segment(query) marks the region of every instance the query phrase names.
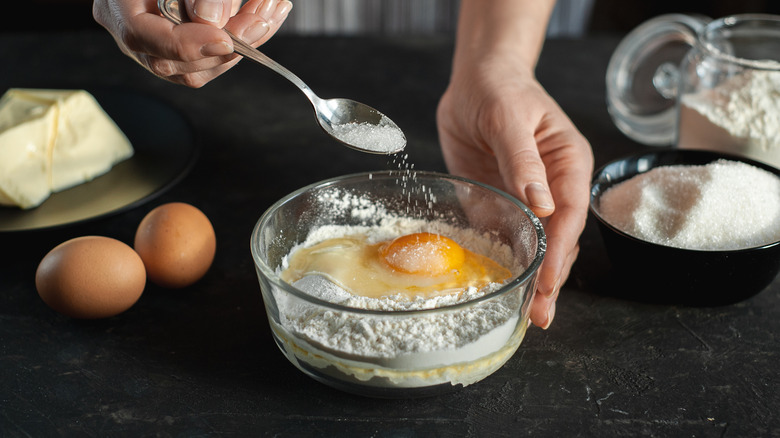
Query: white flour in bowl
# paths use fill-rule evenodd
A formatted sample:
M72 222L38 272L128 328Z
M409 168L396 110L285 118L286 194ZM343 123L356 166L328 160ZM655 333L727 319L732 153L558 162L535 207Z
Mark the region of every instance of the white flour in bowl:
M469 309L439 313L418 317L385 318L356 314L332 312L322 312L315 308L302 306L286 314L286 325L310 342L333 352L363 358L386 367L415 369L472 361L502 348L513 333L517 325L519 312L500 300ZM396 310L400 307L409 310L433 308L457 302L464 302L483 295L485 291L469 290L458 298L448 297L439 297L402 304L391 297L380 300L352 295L320 276L307 276L295 283L296 287L313 294L320 294L323 289L329 298L337 296L343 300L338 303L352 307L380 310Z
M487 332L504 323L518 312L517 308L508 307L500 300L465 310L439 313L417 318L370 318L348 314L334 316L333 312L322 312L318 306L297 305L289 308L283 313L287 323L294 331L323 346L349 354L386 359L402 354L458 348L475 341ZM492 284L482 290L466 289L462 293L409 300L396 296L375 298L353 295L320 275L311 275L298 280L294 285L314 297L337 304L358 309L380 310L389 312L438 308L473 300L499 288L500 284ZM366 234L371 242L377 242L418 231L427 222L397 218L386 218L380 226L345 226L333 225L321 227L313 231L299 247L307 247L324 240L349 235ZM437 229L443 234L451 237L464 247L489 256L505 266L513 266L511 249L471 230L458 230L446 224L438 224ZM281 269L286 268L286 258Z
M508 360L521 341L527 322L520 319L523 295L513 292L462 308L446 309L441 308L474 300L500 288L500 284L492 284L480 290L470 288L456 294L408 300L399 296L376 298L353 295L320 275L308 275L294 283L295 287L318 299L351 308L386 311L384 314L354 312L325 308L284 293L277 297L281 326L287 331L300 352L300 359L320 367L335 366L342 372L362 381L378 376L389 379L394 386L425 386L444 382L468 384L481 379ZM378 226L326 226L315 229L299 247L307 247L326 239L363 233L376 242L415 232L431 226L430 222L386 216ZM476 231L459 229L443 223L436 223L436 229L469 250L483 254L510 268L515 275L523 270L514 263L511 249ZM439 311L410 314L397 312L439 308ZM286 258L279 270L286 268Z
M720 160L703 166L662 166L641 174L608 189L600 197L598 211L603 219L617 228L631 235L650 242L673 247L698 250L730 250L750 248L780 241L780 178L765 170L745 163L725 160Z

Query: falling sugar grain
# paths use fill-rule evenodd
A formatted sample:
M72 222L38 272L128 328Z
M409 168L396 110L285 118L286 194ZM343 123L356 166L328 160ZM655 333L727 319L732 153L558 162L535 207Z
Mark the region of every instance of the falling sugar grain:
M403 196L406 202L406 213L411 216L423 218L428 217L432 218L435 216L433 207L436 202L436 197L431 188L419 183L416 170L414 168L414 163L409 162L408 154L397 155L393 158L392 163L398 169L397 174L396 183L401 187L401 196Z

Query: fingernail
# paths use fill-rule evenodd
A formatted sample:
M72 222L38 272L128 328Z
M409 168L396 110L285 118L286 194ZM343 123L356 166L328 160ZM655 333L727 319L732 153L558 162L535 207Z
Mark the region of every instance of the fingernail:
M223 6L221 1L217 0L200 0L195 5L194 14L204 20L215 23L219 22L222 16Z
M538 182L534 182L526 185L526 196L531 205L528 207L534 207L542 209L548 209L550 210L554 208L554 203L551 195L544 185Z
M547 297L551 297L558 293L560 285L560 281L561 281L560 277L558 277L553 287L547 291L543 292L543 295Z
M549 328L553 321L555 315L556 309L556 303L557 302L553 301L548 309L547 316L547 320L545 324L541 327L542 329L546 330Z
M284 0L279 3L270 21L274 23L278 23L284 20L291 10L293 5L290 1Z
M258 21L243 32L242 37L243 40L249 43L253 43L257 41L267 34L270 28L269 23L262 21Z
M264 4L261 4L256 13L265 20L270 20L276 8L277 4L277 0L265 0Z
M230 54L233 52L233 47L229 44L225 42L219 42L215 43L208 43L202 46L200 50L201 55L206 56L222 56Z

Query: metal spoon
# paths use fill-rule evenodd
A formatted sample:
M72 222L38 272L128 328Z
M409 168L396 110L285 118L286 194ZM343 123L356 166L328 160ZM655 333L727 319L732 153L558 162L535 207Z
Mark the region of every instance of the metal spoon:
M299 78L287 69L227 30L222 29L232 38L235 52L273 70L297 86L309 99L315 111L315 117L322 129L328 134L345 145L364 152L379 154L394 154L404 149L407 142L403 133L393 121L372 107L353 100L340 98L328 99L321 99ZM180 9L179 0L158 0L158 7L164 16L178 25L187 20L186 13L182 14Z

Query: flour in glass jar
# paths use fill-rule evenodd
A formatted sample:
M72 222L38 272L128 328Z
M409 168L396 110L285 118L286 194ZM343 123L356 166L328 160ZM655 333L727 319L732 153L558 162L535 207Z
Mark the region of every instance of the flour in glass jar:
M748 70L730 77L711 88L706 88L682 95L680 101L680 113L678 147L685 149L701 149L725 152L745 156L780 168L780 71Z

